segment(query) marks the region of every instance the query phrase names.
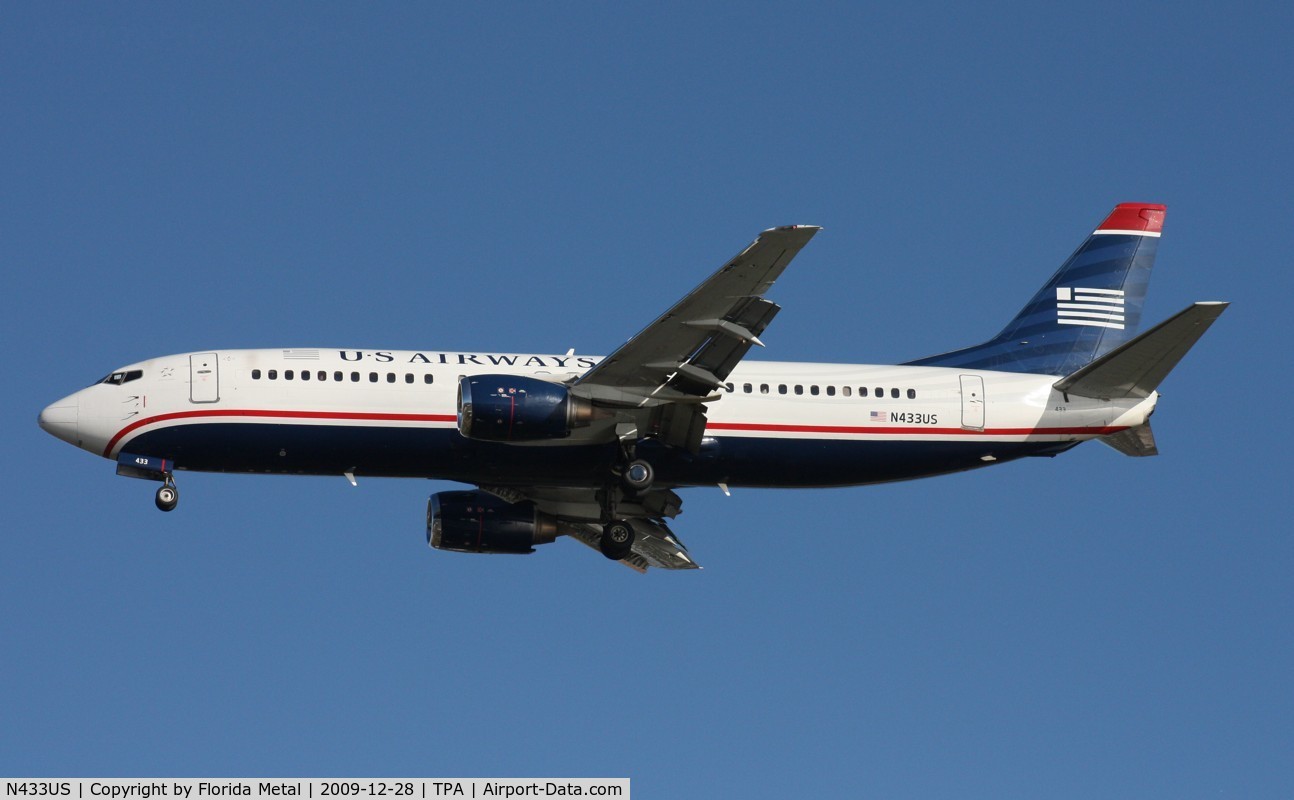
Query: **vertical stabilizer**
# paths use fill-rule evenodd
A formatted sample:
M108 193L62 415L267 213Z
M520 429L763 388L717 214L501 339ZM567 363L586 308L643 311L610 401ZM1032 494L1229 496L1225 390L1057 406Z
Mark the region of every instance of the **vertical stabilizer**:
M996 337L982 344L909 362L910 365L953 367L1047 374L1065 376L1135 337L1165 216L1165 205L1141 203L1120 203L1014 318Z

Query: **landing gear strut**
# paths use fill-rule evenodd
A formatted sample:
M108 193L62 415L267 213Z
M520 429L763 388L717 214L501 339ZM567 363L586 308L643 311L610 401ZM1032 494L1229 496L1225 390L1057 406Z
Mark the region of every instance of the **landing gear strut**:
M163 485L157 491L155 497L155 503L158 509L165 512L169 512L175 509L178 503L178 490L171 476L167 475Z
M616 520L604 525L599 545L601 551L609 560L621 560L631 554L635 536L635 530L629 522L622 520Z
M607 483L599 493L602 510L603 531L599 541L600 551L610 560L622 560L631 554L635 538L635 530L631 523L617 514L616 507L620 500L626 497L635 497L649 490L655 478L654 469L649 462L635 457L636 441L630 437L622 437L620 454L617 465L612 467ZM616 487L617 473L621 485Z

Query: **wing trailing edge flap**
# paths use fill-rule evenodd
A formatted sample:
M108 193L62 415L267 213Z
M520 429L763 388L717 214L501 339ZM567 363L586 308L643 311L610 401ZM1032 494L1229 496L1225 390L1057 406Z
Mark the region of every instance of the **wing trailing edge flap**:
M707 422L704 406L692 405L669 404L656 407L653 411L648 429L649 433L667 446L676 447L693 454L699 453Z
M719 387L755 344L763 345L758 338L780 310L779 306L761 297L748 297L739 301L721 319L697 320L685 324L703 332L705 336L695 350L680 362L670 365L675 374L667 385L687 395L707 395Z
M629 522L636 528L632 554L620 562L641 573L652 567L669 570L685 570L702 568L690 556L686 548L665 524L643 519L633 519ZM599 526L588 523L571 524L566 535L597 551L601 534Z
M686 548L662 520L675 517L681 512L681 498L669 489L654 489L632 498L623 498L616 505L617 516L627 519L635 529L633 553L621 562L642 573L649 567L674 570L701 568L691 558ZM599 490L581 487L531 487L521 488L480 485L480 489L511 503L529 501L542 511L558 518L560 533L600 551L601 526L592 521L600 518Z
M1198 302L1146 332L1056 382L1053 386L1063 393L1105 400L1149 397L1174 367L1225 310L1229 304L1224 302Z

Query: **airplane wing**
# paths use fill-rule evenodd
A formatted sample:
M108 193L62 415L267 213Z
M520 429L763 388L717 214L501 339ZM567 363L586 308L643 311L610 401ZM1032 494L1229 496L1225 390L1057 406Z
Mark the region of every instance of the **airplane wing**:
M769 229L684 298L571 385L570 392L612 412L621 440L654 438L667 445L698 452L706 424L705 406L753 345L763 345L758 339L780 308L763 296L802 247L821 229L815 226L789 226ZM632 552L620 561L635 570L700 568L665 522L681 512L681 498L666 486L630 492L621 487L483 486L478 488L511 504L524 500L558 521L558 532L600 551L608 492L615 492L614 517L634 527Z
M804 245L821 229L816 226L799 225L769 229L694 290L578 380L571 391L600 405L632 409L655 408L653 414L640 419L640 435L653 435L666 443L696 452L704 429L704 409L700 404L711 398L752 345L762 345L758 338L780 309L762 296Z

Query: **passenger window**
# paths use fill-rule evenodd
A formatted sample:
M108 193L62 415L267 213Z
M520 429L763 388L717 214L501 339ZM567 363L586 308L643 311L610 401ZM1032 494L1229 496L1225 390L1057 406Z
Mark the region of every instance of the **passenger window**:
M327 377L326 371L321 370L317 372L317 380L322 381L326 381Z
M753 389L752 384L746 382L743 386L743 391L748 394L752 393Z
M396 383L396 375L393 373L387 373L386 379L388 383Z
M277 380L278 375L276 370L268 370L268 380Z
M802 385L794 385L794 393L797 395L802 395L804 390Z
M890 391L890 397L896 399L900 397L900 390L897 388L892 388Z
M414 375L411 373L406 373L405 378L405 384L414 384Z
M883 398L885 393L883 388L877 387L874 392L874 396L878 398Z
M869 397L869 392L867 387L859 387L858 392L858 397Z
M261 370L257 369L253 369L251 373L252 380L261 380Z
M907 395L908 399L916 399L916 393L915 389L907 389Z
M344 377L343 373L340 371L334 371L333 376L333 380L339 382L343 381Z
M357 370L350 373L350 377L352 382L356 382L360 381L360 374Z
M810 394L815 396L819 395L819 385L810 385Z
M726 391L730 393L734 392L735 387L733 383L727 383L726 386Z
M424 383L429 385L433 383L433 374L424 374Z
M369 380L372 384L378 382L379 378L378 373L374 372L369 372Z
M760 394L769 394L770 389L768 384L760 384Z
M836 388L833 386L826 386L826 392L827 396L835 396L836 392Z
M844 386L846 387L842 387L842 394L846 397L850 397L852 393L852 387L848 386Z
M284 380L292 380L294 377L294 372L291 370L286 370L284 373Z
M788 388L786 384L780 384L778 388L778 392L783 395L787 394Z
M310 380L311 374L308 370L302 370L300 376L302 381L306 381Z

